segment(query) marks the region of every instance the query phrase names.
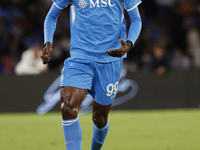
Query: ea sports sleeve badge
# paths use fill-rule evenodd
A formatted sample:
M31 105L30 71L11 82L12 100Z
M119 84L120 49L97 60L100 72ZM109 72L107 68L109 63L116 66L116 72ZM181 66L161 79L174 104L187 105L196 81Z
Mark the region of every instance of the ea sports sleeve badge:
M55 3L56 7L60 8L58 9L63 9L68 6L68 5L70 1L71 0L51 0Z
M130 11L135 8L141 3L143 2L140 0L123 0L125 4L125 7L127 11Z

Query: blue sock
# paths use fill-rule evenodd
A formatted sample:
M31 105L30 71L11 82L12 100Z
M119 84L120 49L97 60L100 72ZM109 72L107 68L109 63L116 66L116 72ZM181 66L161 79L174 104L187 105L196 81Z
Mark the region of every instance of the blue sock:
M69 120L62 120L63 129L66 145L67 150L81 150L82 148L81 149L82 134L81 127L79 121L79 119L77 118Z
M91 150L100 150L104 143L104 141L106 137L109 127L109 121L107 121L107 123L104 127L100 129L94 124L93 125L93 134L91 146Z

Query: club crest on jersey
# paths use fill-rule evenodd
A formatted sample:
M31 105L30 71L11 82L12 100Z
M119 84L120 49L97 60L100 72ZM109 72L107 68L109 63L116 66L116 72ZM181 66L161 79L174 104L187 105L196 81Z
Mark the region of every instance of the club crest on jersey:
M78 4L81 9L87 8L86 7L88 3L84 0L79 0Z

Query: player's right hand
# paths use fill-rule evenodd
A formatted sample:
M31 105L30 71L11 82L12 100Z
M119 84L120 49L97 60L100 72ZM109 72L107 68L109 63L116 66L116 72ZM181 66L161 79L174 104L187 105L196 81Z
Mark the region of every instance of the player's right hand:
M43 64L47 64L50 60L52 58L49 57L52 51L52 44L49 42L47 42L45 47L42 51L41 55L40 56L43 62Z

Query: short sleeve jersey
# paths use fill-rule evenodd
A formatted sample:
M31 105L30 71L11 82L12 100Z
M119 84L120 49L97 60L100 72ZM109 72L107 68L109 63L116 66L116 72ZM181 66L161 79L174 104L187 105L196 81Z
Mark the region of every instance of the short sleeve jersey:
M141 2L141 0L54 0L56 6L60 9L65 8L69 3L71 4L70 13L70 26L71 38L70 45L71 49L70 50L71 58L77 58L85 60L89 60L99 62L108 62L115 61L121 58L109 56L104 50L108 50L117 49L121 47L120 39L122 38L126 41L126 34L124 20L124 7L129 11L133 9L138 6ZM122 58L126 56L124 55Z

